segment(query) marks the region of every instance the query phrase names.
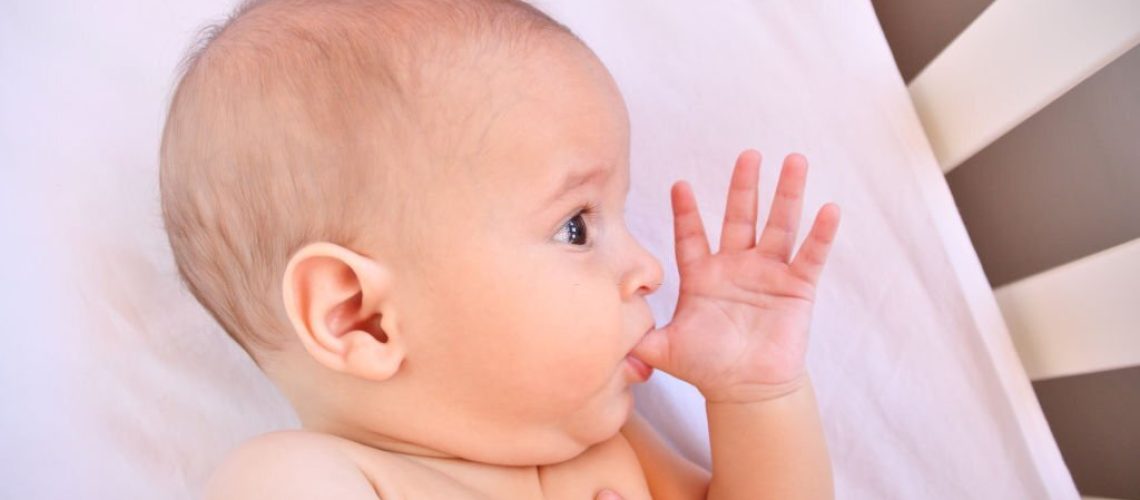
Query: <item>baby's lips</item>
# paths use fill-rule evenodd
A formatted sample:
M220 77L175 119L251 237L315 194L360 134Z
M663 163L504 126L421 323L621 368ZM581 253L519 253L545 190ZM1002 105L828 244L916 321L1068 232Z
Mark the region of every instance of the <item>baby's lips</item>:
M637 380L642 382L647 381L652 374L654 370L651 366L640 359L631 352L631 353L626 356L627 363L632 370Z

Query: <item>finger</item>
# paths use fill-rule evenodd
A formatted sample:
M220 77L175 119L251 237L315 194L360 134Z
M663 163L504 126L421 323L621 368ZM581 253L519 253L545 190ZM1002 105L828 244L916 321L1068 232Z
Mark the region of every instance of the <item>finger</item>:
M598 493L595 500L624 500L620 495L613 491L608 489L604 489Z
M669 357L669 344L667 331L668 325L666 327L653 329L640 340L638 344L633 347L632 354L637 358L655 368L670 371L667 365Z
M755 244L756 240L759 165L761 161L761 155L757 150L749 149L741 153L737 159L730 183L718 252L744 250L752 248Z
M790 267L790 271L795 275L808 282L814 284L818 281L838 229L840 214L839 206L834 203L828 203L821 208L814 222L811 230L797 254Z
M806 158L797 153L792 153L785 158L769 216L757 247L760 254L785 262L788 261L795 242L802 206L802 201L807 169Z
M691 261L708 256L710 252L707 239L701 218L690 185L685 181L681 181L674 184L671 195L674 218L675 250L677 261L679 267Z

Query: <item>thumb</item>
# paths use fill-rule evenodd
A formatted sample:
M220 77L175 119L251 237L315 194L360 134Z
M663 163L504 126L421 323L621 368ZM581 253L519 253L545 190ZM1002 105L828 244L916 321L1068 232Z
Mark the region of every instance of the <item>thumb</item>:
M653 329L646 334L633 349L632 354L637 358L655 368L669 371L668 361L669 359L669 339L667 331L670 325L666 325L665 327Z
M613 491L608 489L604 489L598 493L595 500L624 500L620 495Z

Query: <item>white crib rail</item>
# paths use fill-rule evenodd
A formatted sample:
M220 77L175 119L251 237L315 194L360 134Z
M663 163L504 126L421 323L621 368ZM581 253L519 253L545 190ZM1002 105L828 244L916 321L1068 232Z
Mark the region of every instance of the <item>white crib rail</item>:
M1140 42L1140 0L996 0L910 82L909 91L943 172L949 171L1114 59Z

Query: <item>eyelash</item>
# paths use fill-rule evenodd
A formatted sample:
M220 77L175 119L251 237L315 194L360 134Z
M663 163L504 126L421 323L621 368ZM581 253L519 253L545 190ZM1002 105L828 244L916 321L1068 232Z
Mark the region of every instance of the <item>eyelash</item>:
M587 243L579 245L569 244L575 246L584 247L588 247L594 238L589 228L594 224L597 211L597 205L593 203L589 203L580 209L560 227L558 234L562 234L569 223L580 216L582 217L583 224L583 230Z

